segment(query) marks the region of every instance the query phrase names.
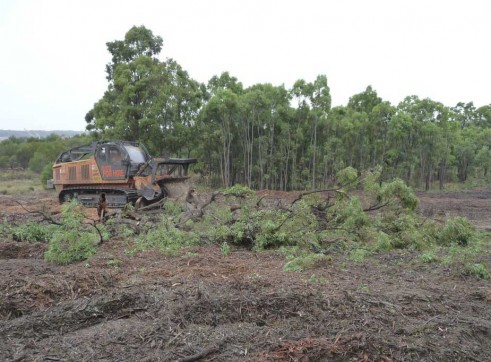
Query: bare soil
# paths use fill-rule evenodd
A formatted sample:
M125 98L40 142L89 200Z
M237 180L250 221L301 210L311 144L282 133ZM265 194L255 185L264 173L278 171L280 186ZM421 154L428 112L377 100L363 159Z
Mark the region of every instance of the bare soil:
M169 257L150 251L131 256L125 253L125 244L116 237L101 245L96 256L87 261L65 266L47 263L42 259L46 244L17 242L9 238L0 242L0 360L15 361L328 361L491 361L491 282L461 275L438 264L423 264L411 251L396 251L369 257L362 263L349 262L343 254L332 255L331 259L303 273L284 272L285 258L277 251L257 252L234 248L229 256L223 256L218 246L187 248L179 256ZM463 193L419 194L422 213L428 217L466 216L482 230L491 230L491 189ZM20 197L21 207L8 196L0 196L2 215L8 222L21 223L38 217L26 210L37 210L42 206L54 212L60 208L53 193L37 193ZM268 193L269 198L291 198L292 194ZM490 267L491 261L487 253L482 260Z

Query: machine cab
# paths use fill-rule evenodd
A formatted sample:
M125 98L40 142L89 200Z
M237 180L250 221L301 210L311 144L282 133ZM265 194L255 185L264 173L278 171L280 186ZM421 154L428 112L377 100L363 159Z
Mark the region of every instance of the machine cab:
M138 171L139 167L150 159L148 152L140 145L134 142L106 142L106 143L98 143L95 151L95 158L97 163L103 180L122 180L127 179L135 175Z

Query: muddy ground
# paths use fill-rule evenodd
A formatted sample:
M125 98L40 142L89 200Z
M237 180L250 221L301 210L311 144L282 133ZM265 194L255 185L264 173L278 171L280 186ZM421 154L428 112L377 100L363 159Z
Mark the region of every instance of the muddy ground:
M228 257L223 256L218 246L195 247L184 250L179 257L166 257L151 251L129 256L122 241L114 238L101 245L96 256L87 261L65 266L46 263L43 259L44 244L17 243L10 238L0 241L0 360L11 361L347 361L491 361L491 287L489 281L463 276L439 264L422 264L414 253L407 251L386 253L370 257L361 263L349 262L344 255L332 255L331 260L303 273L283 272L284 257L275 251L257 252L234 248ZM467 216L482 230L491 230L491 190L479 190L465 193L419 194L423 213L429 217ZM3 219L18 222L34 217L7 196L0 196ZM45 206L55 212L58 207L54 194L39 193L22 197L19 201L30 210ZM488 253L482 261L491 267Z

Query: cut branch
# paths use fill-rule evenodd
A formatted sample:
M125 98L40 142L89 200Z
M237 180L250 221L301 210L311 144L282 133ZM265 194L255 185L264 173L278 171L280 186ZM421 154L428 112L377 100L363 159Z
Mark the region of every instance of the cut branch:
M390 204L390 201L388 201L382 204L379 204L373 205L365 209L362 210L365 212L369 212L378 210L384 207L385 207Z
M218 347L214 346L204 349L198 353L187 357L182 358L177 361L181 362L191 362L196 361L205 357L210 354L218 351L219 349Z
M333 189L321 189L313 190L301 193L291 204L292 205L299 201L305 196L316 193L329 192L334 192L343 196L344 197L349 198L349 195L344 191L342 191L343 187L346 187L344 186L340 186L339 188Z
M22 209L31 214L35 214L40 215L43 217L43 221L47 221L53 224L58 225L62 225L61 223L53 219L53 217L47 213L42 211L33 211L28 209L22 204L16 200L14 199L12 199L12 201L19 205Z

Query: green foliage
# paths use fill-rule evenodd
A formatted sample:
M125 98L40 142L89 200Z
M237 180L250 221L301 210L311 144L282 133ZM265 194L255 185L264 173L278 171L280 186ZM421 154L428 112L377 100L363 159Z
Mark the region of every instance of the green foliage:
M325 75L320 75L312 82L300 79L289 89L259 83L246 89L238 79L226 73L212 77L206 86L195 81L174 60L159 61L164 40L143 26L130 28L123 40L108 42L107 47L112 58L107 67L108 90L87 114L88 129L100 132L101 136L145 141L153 154L173 154L199 158L202 183L226 186L237 183L223 192L229 198L240 198L240 213L231 213L227 207L208 207L202 221L188 220L185 226L192 229L193 238L215 243L246 244L262 249L298 244L305 249L322 241L344 239L335 246L343 249L353 242L364 244L359 247L379 252L393 248L425 249L436 243L450 248L461 244L469 253L480 237L465 220L449 220L443 227L422 219L416 214L417 198L408 184L418 189L431 189L435 179L441 189L449 182L462 182L486 185L491 182L490 109L488 105L478 109L471 103L459 103L456 107L448 108L437 102L412 96L406 98L396 107L383 100L372 87L352 97L346 106L331 108L330 90ZM28 167L38 172L44 162L51 162L63 140L53 137L48 141L11 139L0 143L0 165ZM330 188L334 185L342 186L322 209L321 203L310 198L278 210L255 208L252 189L288 190ZM168 221L166 229L148 230L150 243L172 245L171 237L184 238ZM183 209L170 203L165 207L169 219L175 220ZM353 190L365 192L355 197L347 194ZM43 185L51 170L43 172ZM12 193L11 189L3 188L0 193ZM311 209L319 210L315 216Z
M233 240L240 240L246 237L243 232L243 229L247 226L240 222L235 227L233 224L233 217L229 207L216 205L211 205L207 210L202 219L199 223L192 224L192 230L203 239L213 243L222 243L225 241L230 242Z
M51 161L43 154L37 153L35 153L29 160L28 166L30 170L36 173L41 173L46 165Z
M357 180L358 180L358 172L355 168L351 167L348 167L344 169L339 171L336 176L337 176L337 181L339 185L344 185L348 186L351 185L351 186L355 185Z
M369 219L367 214L363 210L360 200L356 197L350 197L352 198L340 200L335 206L336 206L333 210L336 224L340 227L352 233L356 233L369 223Z
M76 231L70 230L56 232L49 241L48 248L44 255L46 261L53 262L59 264L69 264L73 262L85 260L96 253L97 237L95 234L86 232L79 234Z
M160 60L164 42L162 38L143 26L135 26L128 30L123 39L106 42L111 61L106 67L107 90L86 115L87 128L101 137L144 141L153 155L165 154L199 158L199 163L196 167L201 181L208 186L225 187L238 183L253 189L286 190L308 190L342 185L346 191L359 187L359 174L373 173L378 175L377 182L399 179L403 181L386 184L387 189L377 191L382 200L396 195L403 208L415 209L415 197L408 198L404 185L427 190L446 188L449 183L456 183L489 186L491 179L491 152L489 148L491 137L491 105L477 107L471 102L460 102L452 108L430 99L408 96L396 106L382 99L372 87L352 96L346 105L331 108L330 89L326 75L320 74L312 80L299 79L289 88L267 84L255 84L245 88L240 80L226 72L212 77L206 85L193 80L185 69L172 59ZM0 143L0 167L23 167L40 172L46 163L52 162L60 145L68 146L72 141L52 136L45 142L35 139L9 139Z
M407 209L411 210L415 210L418 204L418 200L412 189L407 186L401 179L396 179L391 182L383 183L383 185L380 189L378 197L381 201L387 201L393 199L395 199L399 201L401 207Z
M14 239L18 241L37 242L48 242L54 230L55 226L53 225L47 225L37 222L29 221L24 224L12 228L13 235Z
M110 225L115 228L115 230L114 234L119 235L126 239L135 235L135 231L127 225L122 223L118 223L117 221L113 221L113 219L110 219L108 223Z
M165 212L165 214L170 218L175 218L179 217L184 210L183 206L181 202L174 201L172 200L167 200L164 206Z
M41 172L41 177L40 177L42 186L43 185L46 185L48 180L53 178L53 167L52 169L53 163L49 162L43 167L43 168Z
M296 203L291 211L287 211L274 209L269 209L257 211L253 211L250 215L244 214L242 219L245 224L249 217L254 221L255 241L256 247L260 249L275 248L282 246L295 245L306 246L317 241L317 236L315 232L317 226L317 222L310 211L310 206L303 202Z
M225 257L230 255L230 247L228 243L227 242L223 242L220 249L223 256L225 256Z
M238 245L254 246L258 249L267 249L290 245L307 245L318 240L315 231L317 224L314 216L309 210L309 206L303 202L296 203L291 211L278 209L256 209L254 206L257 200L251 198L243 202L238 216L233 214L228 207L223 207L215 205L208 208L201 222L192 225L193 231L206 240L217 243L227 242Z
M163 41L160 36L156 36L147 28L141 26L131 28L125 35L125 39L106 43L108 50L112 56L112 61L106 67L108 88L104 95L86 115L87 128L101 133L104 138L123 139L137 141L144 141L151 154L178 154L182 152L189 154L195 148L197 128L193 126L202 102L202 89L199 83L190 78L187 72L176 62L169 57L164 63L157 58L162 49Z
M312 268L319 267L325 265L331 261L331 257L321 254L315 254L299 248L293 247L295 248L286 248L282 249L283 253L285 254L288 261L283 267L284 271L301 272Z
M43 169L46 164L54 160L58 153L65 148L61 140L58 136L54 137L50 136L44 139L32 138L11 138L0 143L0 155L2 155L0 161L0 167L6 167L15 168L20 167L24 169L29 168L31 171L39 174Z
M121 260L112 258L113 259L108 260L107 265L111 267L118 268L122 265L122 261Z
M423 253L420 257L422 262L425 263L431 263L437 261L438 259L437 255L432 251L430 251Z
M473 264L467 265L463 268L462 273L465 275L475 276L482 279L489 280L491 277L491 275L487 268L484 264L480 263L475 263Z
M235 185L227 188L222 193L227 196L233 195L231 196L241 197L245 197L252 196L254 193L249 187L238 184Z
M469 231L472 236L462 239L462 235L458 235L451 241L446 240L440 248L441 258L441 264L452 268L459 273L485 279L489 278L489 272L483 260L483 255L489 254L489 250L487 237L467 225L467 220L454 220L450 219L448 224L441 228L441 232L437 236L441 236L442 233L446 234L457 225L457 230L461 232L465 229L464 236L469 235ZM461 240L467 240L467 244L462 244Z
M421 222L417 216L417 215L410 213L403 213L399 215L390 214L387 218L383 220L382 227L383 232L390 236L391 243L394 248L419 248L432 241L427 239L429 236L426 232L425 227L421 225Z
M141 250L145 250L154 247L158 249L163 253L167 255L177 255L180 249L183 247L194 245L198 243L199 239L195 233L187 232L181 230L175 227L170 218L166 216L163 216L159 225L155 228L148 230L148 232L141 234L138 239L137 248Z
M46 261L62 264L68 264L73 262L85 260L96 253L97 249L97 244L99 240L99 235L93 228L89 228L83 223L84 217L82 207L76 200L62 204L62 217L61 221L62 225L57 228L53 233L48 243L48 247L44 255Z
M376 208L380 206L386 206L411 210L415 210L418 204L418 200L414 192L403 180L396 178L391 181L382 182L381 178L382 172L382 168L379 166L372 170L365 172L363 178L364 182L363 185L363 189L368 192L374 202L372 207Z
M0 236L6 238L12 235L12 231L13 227L9 224L5 218L1 223L0 221ZM3 216L1 213L0 216Z
M393 247L393 243L389 235L382 231L379 231L376 240L376 244L374 248L374 251L387 251L392 249Z
M420 260L425 263L441 261L455 266L459 270L465 270L464 266L475 264L476 251L479 247L480 236L467 220L460 218L451 219L444 225L423 218L415 211L418 201L413 191L398 179L388 182L380 182L380 170L376 169L357 178L350 178L358 173L353 169L346 169L347 179L366 191L362 194L357 192L357 196L336 189L336 198L330 197L326 200L318 193L308 195L287 206L278 208L258 207L258 201L255 197L242 198L243 192L229 193L228 197L237 197L240 201L240 212L231 212L228 207L213 204L208 207L201 222L192 223L191 230L203 240L220 244L222 253L226 254L228 245L233 244L253 246L257 249L288 248L286 270L300 271L314 266L318 260L324 260L323 253L330 252L348 252L347 259L361 264L371 253L378 253L396 249L409 249L424 250ZM437 255L433 250L437 244L450 246L449 252L442 251Z
M348 260L358 263L360 263L364 261L366 257L369 253L369 251L365 249L355 249L351 251L348 257Z
M476 228L466 219L462 217L456 217L448 219L446 223L442 230L438 233L437 237L437 241L442 245L446 245L447 246L455 244L465 246L475 241L479 237Z

